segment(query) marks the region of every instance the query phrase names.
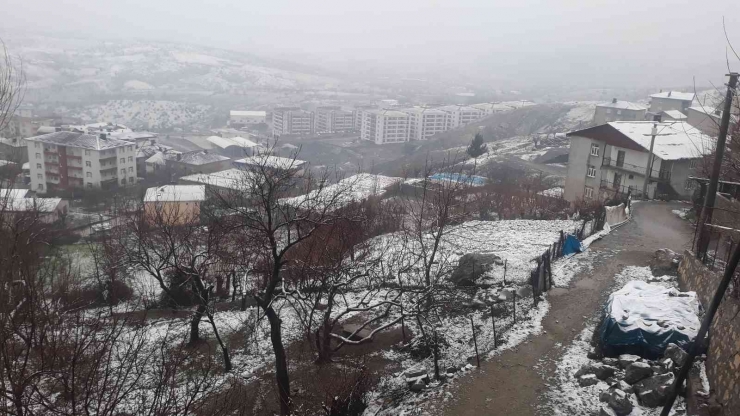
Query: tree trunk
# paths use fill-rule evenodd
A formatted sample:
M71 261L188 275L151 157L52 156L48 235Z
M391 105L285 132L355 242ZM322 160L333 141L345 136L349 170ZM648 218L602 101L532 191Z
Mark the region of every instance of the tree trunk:
M276 370L276 378L280 402L280 411L282 416L289 416L291 404L290 397L290 385L287 362L287 358L282 339L281 332L281 321L272 307L268 306L265 310L265 314L267 315L271 330L271 339L275 356Z
M199 333L199 325L205 312L206 307L202 304L199 304L192 318L190 326L190 338L188 344L192 346L200 340Z

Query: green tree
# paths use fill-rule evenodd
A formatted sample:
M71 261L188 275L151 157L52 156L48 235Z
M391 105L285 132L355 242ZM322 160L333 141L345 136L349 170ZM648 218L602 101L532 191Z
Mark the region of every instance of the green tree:
M487 147L485 143L481 134L477 133L468 148L467 153L472 157L477 157L487 152Z

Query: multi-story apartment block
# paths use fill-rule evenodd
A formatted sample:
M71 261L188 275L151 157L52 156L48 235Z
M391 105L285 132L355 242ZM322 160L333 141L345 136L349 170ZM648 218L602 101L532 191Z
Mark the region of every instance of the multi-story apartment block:
M599 125L614 121L641 121L645 120L645 115L647 111L647 107L636 103L625 101L621 101L614 98L611 102L607 103L598 104L595 109L593 121L595 125Z
M446 124L446 128L450 129L469 124L485 116L485 111L478 108L461 105L449 105L438 108L438 109L447 113Z
M375 142L377 144L405 142L409 140L409 122L410 116L406 113L401 111L387 110L369 110L363 112L363 120L361 134L361 139Z
M327 133L346 132L354 130L354 123L353 112L345 110L338 106L324 106L316 108L314 119L315 119L315 133Z
M687 198L693 194L694 182L688 178L693 175L700 159L711 152L714 147L714 140L685 122L658 122L642 121L634 122L618 121L568 133L570 144L568 171L563 198L571 202L582 199L605 199L617 193L641 196L646 177L648 176L647 197L653 198L660 194L675 198ZM653 133L655 136L652 165L648 173L649 150Z
M685 114L686 114L688 109L691 105L695 97L695 93L690 93L671 91L666 92L662 92L651 95L649 112L655 114L659 114L663 111L670 110L678 110Z
M136 143L113 138L105 134L93 135L76 132L56 132L26 139L29 158L31 189L42 195L50 190L80 188L106 188L117 184L122 186L134 184L137 178L136 155Z
M363 112L368 110L377 109L378 107L374 105L362 105L360 106L356 106L353 111L353 116L354 130L360 132L362 129L362 125L364 117Z
M446 126L448 113L442 110L417 107L401 110L409 115L409 134L410 140L426 140L437 134L446 130Z
M254 125L262 123L266 123L267 116L266 111L253 111L231 110L229 119L228 124L233 127L240 127Z
M277 136L288 135L309 135L313 133L313 120L314 116L313 112L301 110L299 107L278 107L273 110L273 135Z

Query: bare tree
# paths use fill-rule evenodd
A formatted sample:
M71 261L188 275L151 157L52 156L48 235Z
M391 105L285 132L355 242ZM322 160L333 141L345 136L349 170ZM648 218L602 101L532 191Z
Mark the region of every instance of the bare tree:
M25 91L26 79L20 58L14 58L9 52L4 42L0 38L0 46L3 50L0 54L0 132L4 131L8 126L15 112L22 102L25 95Z

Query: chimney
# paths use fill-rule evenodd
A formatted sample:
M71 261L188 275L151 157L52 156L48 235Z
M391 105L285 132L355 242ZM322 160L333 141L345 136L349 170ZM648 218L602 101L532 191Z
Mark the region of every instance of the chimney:
M205 154L208 154L208 150L206 149L207 150L203 150L204 155Z
M151 139L150 141L150 145L154 146L155 144L155 139Z
M672 91L669 91L667 95L667 97L671 97L671 95Z
M178 162L179 161L180 161L182 156L179 152L176 156Z
M106 138L106 134L104 133L100 133L99 136L100 139L105 140Z
M661 122L662 118L662 115L660 114L654 114L653 117L653 121L656 122Z
M612 103L616 104L617 102L617 98L613 98Z

